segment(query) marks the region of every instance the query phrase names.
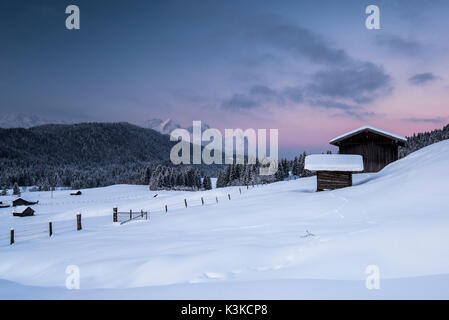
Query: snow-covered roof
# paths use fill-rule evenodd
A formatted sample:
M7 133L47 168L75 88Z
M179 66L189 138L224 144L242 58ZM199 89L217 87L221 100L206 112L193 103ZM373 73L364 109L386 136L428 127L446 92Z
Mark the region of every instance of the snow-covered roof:
M363 171L364 169L362 156L358 155L336 154L318 154L306 156L305 161L305 169L313 171L345 171L356 172Z
M14 208L14 212L21 213L25 211L29 206L18 206Z
M405 137L389 132L370 126L364 126L334 138L328 142L331 144L335 144L345 139L364 131L370 131L381 135L392 139L398 140L402 142L406 142L407 140Z

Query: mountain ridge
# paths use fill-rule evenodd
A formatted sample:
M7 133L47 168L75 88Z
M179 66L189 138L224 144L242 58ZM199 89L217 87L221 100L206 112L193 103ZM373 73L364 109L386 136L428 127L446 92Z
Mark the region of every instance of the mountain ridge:
M139 183L143 172L148 167L152 168L158 165L174 166L170 160L170 151L177 141L170 141L170 137L155 131L124 122L116 123L108 123L93 122L76 124L47 124L29 128L18 128L0 129L0 165L2 169L0 173L0 185L10 185L16 182L21 186L49 184L75 187L72 183L76 179L76 188L85 187L84 181L91 180L86 187L92 187L121 183ZM215 176L220 165L195 165L196 168L209 175Z
M27 115L20 113L4 113L0 115L0 128L6 129L13 128L29 128L42 125L49 124L70 124L69 122L65 121L45 118L37 115Z

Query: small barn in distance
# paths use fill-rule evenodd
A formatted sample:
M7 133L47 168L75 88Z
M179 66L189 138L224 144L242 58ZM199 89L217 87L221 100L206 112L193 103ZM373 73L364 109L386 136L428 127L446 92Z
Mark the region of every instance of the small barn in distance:
M388 164L397 160L398 158L398 146L404 146L407 140L403 137L386 131L369 126L365 126L349 132L330 140L330 144L334 145L339 147L339 154L355 154L363 156L364 168L364 172L376 172L381 170Z
M33 202L28 201L21 198L19 198L13 201L13 207L20 206L26 206L38 204L39 201Z
M33 216L35 211L30 207L23 206L19 206L15 208L13 212L13 216L25 217L26 216Z
M360 172L364 170L362 156L358 155L318 154L317 154L315 155L310 155L305 157L305 170L316 171L317 175L317 191L332 190L352 186L352 172Z

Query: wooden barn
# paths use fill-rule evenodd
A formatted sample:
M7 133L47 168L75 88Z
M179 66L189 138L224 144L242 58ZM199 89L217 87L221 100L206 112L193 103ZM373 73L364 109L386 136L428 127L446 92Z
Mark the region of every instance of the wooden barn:
M358 155L321 154L319 155L310 155L305 157L305 170L316 171L317 175L317 191L332 190L352 186L352 172L360 172L364 170L362 156Z
M13 212L13 216L23 217L28 216L33 216L35 211L30 207L24 206L18 206L20 207L16 207Z
M364 168L364 172L376 172L380 170L390 163L396 161L398 158L398 150L399 146L404 146L407 140L403 137L392 133L369 126L362 127L332 139L329 143L339 147L339 154L355 154L363 156Z
M13 207L20 206L28 206L38 204L39 201L33 202L28 201L21 198L19 198L13 201Z

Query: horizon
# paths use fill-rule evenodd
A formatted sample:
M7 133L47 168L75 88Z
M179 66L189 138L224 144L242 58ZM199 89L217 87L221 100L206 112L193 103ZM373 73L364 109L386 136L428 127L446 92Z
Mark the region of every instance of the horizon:
M334 150L327 142L334 137L365 125L369 125L405 136L441 128L449 122L449 113L445 102L449 99L448 66L449 23L445 16L449 3L442 1L427 2L416 0L406 2L379 1L381 30L368 30L365 26L365 9L370 1L287 1L280 4L273 1L220 2L198 1L186 3L182 1L128 2L115 0L105 3L78 1L81 25L79 30L66 30L65 25L65 9L72 1L39 1L27 6L21 1L0 3L0 35L8 45L0 53L1 83L0 100L3 113L36 115L56 121L77 122L126 122L138 125L149 119L171 119L185 127L198 120L222 131L226 128L274 128L279 130L279 154L292 156L298 149L312 152Z
M406 300L449 299L449 217L447 210L449 181L449 0L107 0L4 0L0 4L0 162L0 300L81 300L143 300L145 311L160 311L168 318L204 319L279 318L303 311L304 300Z
M124 121L88 121L84 122L75 122L71 123L53 122L44 123L27 127L23 126L2 127L0 122L0 129L10 129L21 128L30 129L36 127L50 125L68 125L91 124L128 124L139 127L143 129L147 129L152 130L164 135L169 135L169 133L162 132L156 128L152 128L148 127L141 123L141 124ZM329 143L332 139L337 137L340 135L337 135L328 139L328 146L321 149L317 148L308 150L304 149L301 150L296 148L290 149L283 148L279 149L280 158L284 158L290 160L298 156L304 152L308 154L315 153L325 153L331 151L334 153L338 152L338 147L334 146ZM426 131L420 132L414 132L409 135L403 137L407 138L411 137L414 135L421 133L429 132L435 130L441 130L449 124L449 123L441 125L441 127ZM173 121L173 119L151 119L149 120L154 120ZM186 127L179 127L187 130L187 125ZM349 130L341 133L343 134L349 132ZM19 116L27 116L23 114L19 114ZM208 128L208 124L202 123L202 125L206 125ZM353 130L358 129L366 126L362 126ZM245 128L234 128L237 129L241 129L245 130ZM6 116L11 116L11 114L7 114ZM179 124L175 122L176 126ZM225 132L219 131L223 134Z

